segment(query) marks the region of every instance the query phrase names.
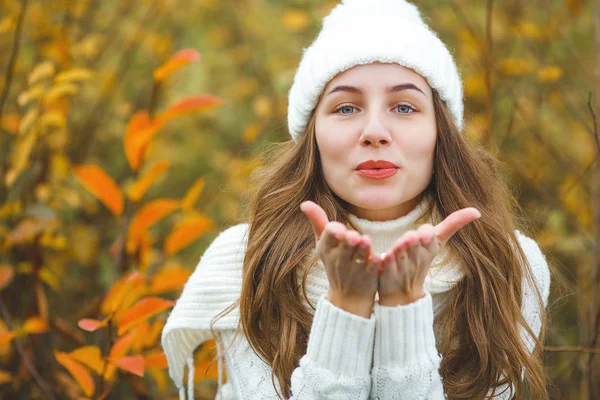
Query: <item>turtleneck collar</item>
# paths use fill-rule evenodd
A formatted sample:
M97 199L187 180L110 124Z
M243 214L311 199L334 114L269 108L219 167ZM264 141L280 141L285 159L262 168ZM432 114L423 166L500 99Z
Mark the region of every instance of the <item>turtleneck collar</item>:
M423 223L434 223L431 221L416 222L424 213L428 205L428 200L424 195L422 199L415 208L405 215L393 220L381 221L373 221L366 219L360 218L350 212L349 216L349 220L364 234L368 235L372 240L374 251L381 253L389 251L393 244L398 239L406 232L410 230L416 229ZM425 282L425 288L432 294L445 292L453 287L463 276L462 268L457 264L452 263L447 257L447 247L443 247L441 251L434 259Z
M350 212L349 216L349 220L360 229L362 233L367 235L373 240L373 247L376 252L381 253L389 250L392 244L398 239L407 231L418 228L415 222L418 218L422 216L428 204L425 196L422 199L415 208L405 215L393 220L381 221L373 221L366 219L360 218Z

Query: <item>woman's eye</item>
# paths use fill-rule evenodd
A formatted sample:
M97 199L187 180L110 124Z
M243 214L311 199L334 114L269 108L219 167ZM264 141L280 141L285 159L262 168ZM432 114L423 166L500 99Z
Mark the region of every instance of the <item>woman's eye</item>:
M337 109L336 112L339 113L347 115L347 114L351 114L355 107L348 105L344 105ZM347 112L344 112L345 111Z
M415 111L411 106L407 105L399 104L401 105L396 106L396 109L399 110L400 113L407 114L411 113Z

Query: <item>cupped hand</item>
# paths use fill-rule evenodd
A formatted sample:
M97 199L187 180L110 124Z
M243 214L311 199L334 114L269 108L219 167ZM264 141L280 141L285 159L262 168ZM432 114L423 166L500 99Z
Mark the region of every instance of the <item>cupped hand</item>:
M315 236L317 253L325 267L327 276L329 282L328 299L331 303L349 312L366 317L370 315L374 303L374 299L378 286L378 276L381 263L381 256L371 251L372 240L366 235L362 235L356 231L347 229L345 225L337 221L329 221L325 212L320 206L311 201L306 201L301 204L301 209L311 222Z
M439 225L424 224L413 230L408 231L392 245L392 249L384 254L380 272L378 292L380 305L392 306L412 303L425 295L424 288L424 282L432 261L451 237L459 230L471 222L479 218L482 214L475 208L469 207L454 212L448 216Z

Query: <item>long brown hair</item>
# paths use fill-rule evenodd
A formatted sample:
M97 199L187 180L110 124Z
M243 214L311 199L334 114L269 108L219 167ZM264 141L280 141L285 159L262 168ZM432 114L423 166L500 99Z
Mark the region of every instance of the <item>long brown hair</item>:
M483 399L489 390L507 384L512 386L516 398L546 399L546 379L541 346L546 326L544 306L530 267L514 232L516 223L526 225L516 215L521 210L501 176L500 163L482 147L467 140L458 130L446 106L434 89L433 95L437 126L437 138L434 164L435 174L423 194L430 200L430 207L420 220L440 221L456 210L472 206L481 211L482 217L457 232L446 245L450 254L457 258L464 270L464 278L447 294L449 300L435 318L442 334L437 347L443 357L440 368L445 394L451 399ZM324 182L315 135L315 119L313 114L305 131L296 142L290 141L275 145L267 163L253 174L258 181L249 208L249 233L243 268L243 284L239 301L241 330L258 356L271 366L274 388L277 382L285 399L291 396L291 375L306 351L314 308L308 307L305 283L311 269L318 261L312 250L315 244L311 225L299 207L304 200L312 200L324 209L330 219L349 224L346 203L332 192ZM539 341L525 320L521 311L523 279L535 288L542 318L542 327ZM536 344L533 354L529 352L520 335L522 326Z

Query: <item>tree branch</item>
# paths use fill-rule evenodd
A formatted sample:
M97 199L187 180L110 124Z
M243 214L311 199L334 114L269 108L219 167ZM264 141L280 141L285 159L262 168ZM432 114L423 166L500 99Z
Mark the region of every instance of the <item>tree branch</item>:
M14 338L12 341L17 351L34 379L40 388L43 395L46 399L54 400L54 397L50 388L39 373L25 352L23 347L18 338ZM4 302L0 296L0 311L5 321L8 328L12 331L14 328L11 322L11 318L7 308Z

